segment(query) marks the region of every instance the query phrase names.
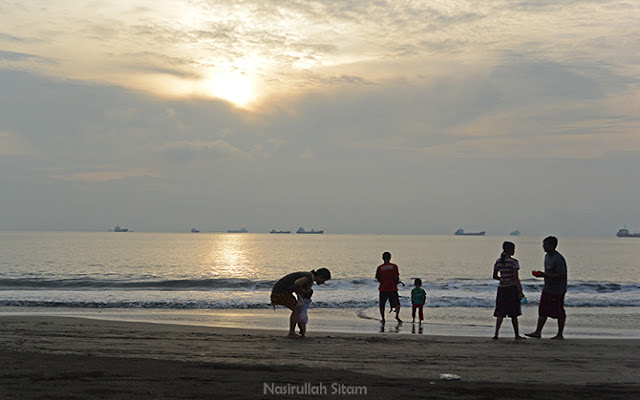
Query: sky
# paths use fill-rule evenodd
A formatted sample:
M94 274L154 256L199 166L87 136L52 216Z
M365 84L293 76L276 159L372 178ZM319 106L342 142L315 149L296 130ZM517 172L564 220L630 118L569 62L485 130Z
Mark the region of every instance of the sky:
M326 233L451 234L461 226L467 231L487 230L487 235L504 235L517 228L525 235L613 236L619 227L640 230L640 2L625 0L488 0L484 1L302 0L108 0L0 0L0 230L57 230L104 231L118 224L136 231L185 232L193 227L209 233L245 227L252 232L303 228L325 229Z

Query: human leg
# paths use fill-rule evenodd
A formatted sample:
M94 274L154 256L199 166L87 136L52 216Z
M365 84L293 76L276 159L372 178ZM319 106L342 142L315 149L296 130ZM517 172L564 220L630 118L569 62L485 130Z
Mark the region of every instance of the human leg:
M298 323L302 306L300 304L296 304L295 306L291 308L292 312L290 318L290 327L288 335L288 337L299 337L299 335L295 333L295 328Z
M558 318L558 332L556 336L552 337L552 339L563 339L563 332L565 324L566 318Z
M547 318L548 317L544 316L539 315L536 329L533 333L525 334L525 336L536 338L540 338L542 330L546 322Z
M386 293L387 292L380 292L379 295L379 309L381 317L381 322L385 324L385 310L386 304L388 297Z
M558 332L556 336L551 339L563 339L563 332L565 324L566 319L566 315L564 307L564 295L560 295L562 296L557 296L555 304L557 305L554 311L556 317L558 321Z
M400 306L399 296L397 292L398 291L394 292L390 292L389 294L389 298L390 304L393 310L395 307L395 312L396 316L395 317L397 321L401 323L403 321L399 318Z
M500 317L496 317L496 322L495 333L493 339L498 339L499 335L499 331L504 318L499 316Z
M521 340L526 339L522 336L520 336L519 331L519 325L517 317L513 317L512 319L512 323L514 331L515 339L517 340Z
M536 329L534 332L524 335L530 337L537 338L541 337L542 330L546 322L548 317L555 318L554 311L557 307L555 297L548 292L543 290L541 295L540 300L538 311L538 320Z
M424 320L423 307L425 305L421 304L418 307L419 315L419 319L421 323Z
M300 330L300 336L304 337L306 333L306 327L307 323L305 322L298 322L299 332Z
M292 311L290 318L290 323L288 337L299 337L295 332L295 328L297 324L301 310L301 306L296 299L292 293L286 292L271 292L271 303L274 307L274 309L276 305L282 305L288 308Z

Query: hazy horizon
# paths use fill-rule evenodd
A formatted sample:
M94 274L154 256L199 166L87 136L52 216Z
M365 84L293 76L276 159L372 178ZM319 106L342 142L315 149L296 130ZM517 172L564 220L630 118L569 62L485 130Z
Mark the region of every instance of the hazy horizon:
M451 234L458 228L495 235L519 229L523 235L612 236L625 225L632 231L640 229L640 3L613 0L560 2L494 0L480 3L469 1L302 1L162 0L40 2L36 0L0 2L0 231L38 230L104 231L118 224L137 231L178 232L196 227L204 232L243 228L266 233L272 229L322 228L328 233Z
M256 234L271 234L270 231L275 228L260 230L249 230L245 233L229 232L225 230L200 229L200 227L191 227L183 229L165 230L157 230L155 231L134 229L127 226L120 227L129 229L122 234L133 233L183 234L195 235L218 234L233 235ZM566 235L555 232L524 232L519 235L511 236L509 232L487 232L483 235L472 237L498 237L512 240L517 240L517 238L537 238L541 239L547 236L556 236L560 239L581 238L601 239L616 238L616 231L608 235L599 235L595 234L589 235L570 234ZM361 235L388 236L454 236L455 230L451 232L435 232L411 233L397 232L393 233L385 232L366 233L360 232L330 232L324 229L324 235L334 235L357 236ZM65 233L115 233L112 226L106 229L93 229L77 230L57 229L2 230L0 232L11 233ZM296 228L284 228L280 230L290 230L289 235L296 236ZM478 232L478 230L471 230L465 229L465 233L472 232ZM191 232L192 228L198 229L198 233ZM632 233L638 233L638 230L630 229ZM628 239L631 243L634 239ZM232 230L238 228L228 228ZM275 236L282 235L277 233ZM627 240L623 238L623 242Z

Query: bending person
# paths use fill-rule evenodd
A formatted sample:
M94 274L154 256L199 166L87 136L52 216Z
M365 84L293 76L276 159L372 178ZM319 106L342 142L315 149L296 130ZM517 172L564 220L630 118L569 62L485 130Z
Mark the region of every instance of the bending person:
M290 323L288 337L293 338L301 337L295 333L295 328L298 323L303 304L299 302L294 293L301 297L309 296L314 281L318 284L322 284L327 280L331 279L330 271L326 268L321 268L316 271L304 272L295 272L287 275L277 281L272 290L271 295L271 305L275 308L276 305L283 305L291 310Z

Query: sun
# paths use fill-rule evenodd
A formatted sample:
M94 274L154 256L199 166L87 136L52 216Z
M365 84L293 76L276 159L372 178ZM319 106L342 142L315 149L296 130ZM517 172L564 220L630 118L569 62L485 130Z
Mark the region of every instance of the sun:
M217 99L227 102L235 107L250 110L258 106L259 101L264 97L264 93L258 91L258 81L252 74L238 70L233 71L209 71L195 78L186 78L165 74L155 74L138 77L131 85L157 94L161 96L184 98L198 98Z
M201 94L206 96L225 100L239 107L246 108L257 99L254 86L255 86L253 79L248 74L241 72L225 72L213 74L203 80L199 87Z

